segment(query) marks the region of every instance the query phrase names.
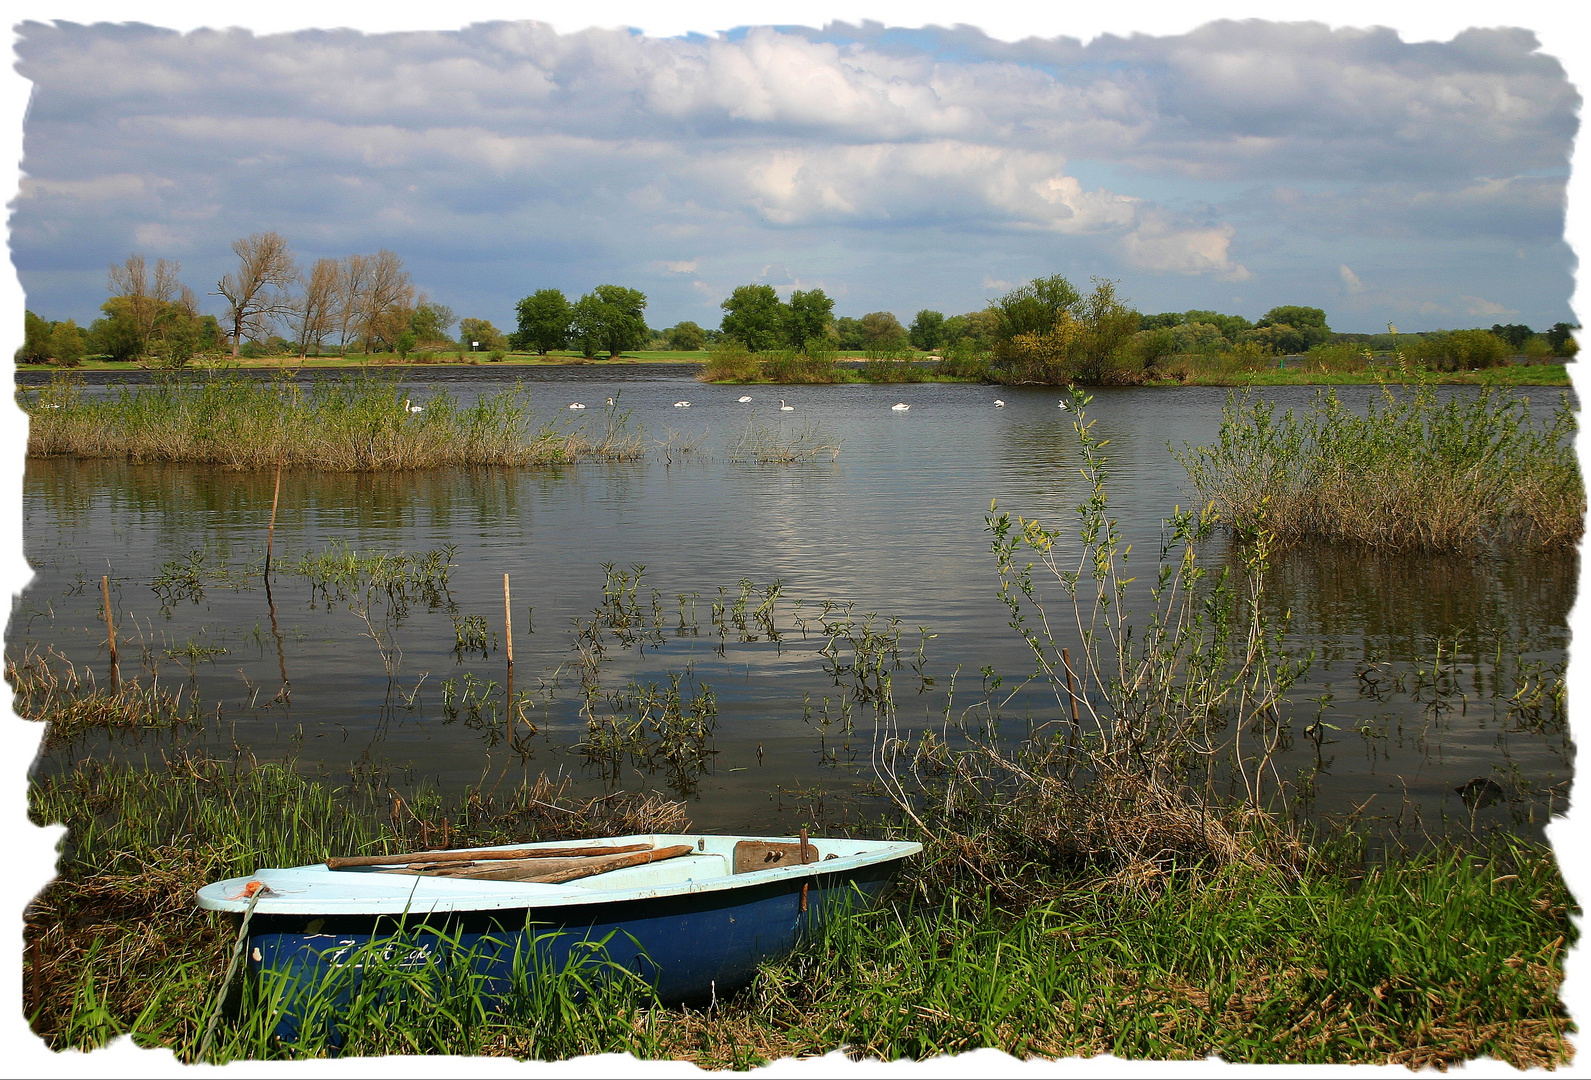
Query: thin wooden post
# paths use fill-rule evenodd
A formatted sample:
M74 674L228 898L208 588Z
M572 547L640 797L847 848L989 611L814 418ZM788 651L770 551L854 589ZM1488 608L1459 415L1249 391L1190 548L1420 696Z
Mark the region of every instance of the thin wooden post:
M513 663L513 644L510 581L509 575L505 573L503 577L503 586L505 621L505 636L507 663L511 670Z
M513 684L513 645L510 578L506 572L503 577L503 585L505 624L505 643L507 663L505 711L505 732L508 743L512 746L514 734L514 718L515 706Z
M280 457L276 471L272 506L268 528L267 543L267 550L265 555L264 574L266 587L268 594L270 589L270 577L274 532L274 525L277 514L282 466L282 461Z
M1073 674L1069 657L1069 650L1063 648L1062 653L1063 664L1066 674L1067 689L1070 701L1071 718L1075 728L1079 721L1079 714L1077 700L1073 680Z
M809 860L809 852L808 831L804 824L800 831L800 863L805 866ZM799 911L804 914L808 909L808 894L809 882L804 880L801 888L799 904Z
M102 575L102 590L104 610L104 617L107 628L110 663L111 667L110 672L112 693L115 692L118 679L118 661L114 626L108 584L108 575Z

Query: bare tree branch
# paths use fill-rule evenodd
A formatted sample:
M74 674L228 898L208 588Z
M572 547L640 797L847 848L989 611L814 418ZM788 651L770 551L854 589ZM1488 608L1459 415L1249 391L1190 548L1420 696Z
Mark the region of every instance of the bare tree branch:
M289 313L292 309L292 300L289 290L298 277L297 267L284 237L275 232L265 232L235 241L232 246L240 261L237 273L223 276L212 295L220 295L228 301L227 319L232 331L232 356L237 356L246 330L258 336L266 330L272 317Z

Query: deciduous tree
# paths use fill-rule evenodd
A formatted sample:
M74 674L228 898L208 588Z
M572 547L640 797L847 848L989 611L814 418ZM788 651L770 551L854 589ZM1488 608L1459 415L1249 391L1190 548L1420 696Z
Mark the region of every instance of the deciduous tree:
M910 342L915 348L925 351L930 351L938 347L943 340L943 332L945 317L942 312L926 309L918 311L909 329Z
M136 350L140 354L146 351L158 325L170 306L177 300L182 288L177 277L181 264L163 259L157 260L152 280L148 273L144 255L134 252L121 264L112 264L109 275L109 290L112 296L124 301L123 312L136 336Z
M691 351L703 349L707 342L707 335L703 328L694 322L686 320L677 324L666 332L666 341L670 349L680 351Z
M291 288L299 274L285 238L273 231L257 234L235 241L231 247L240 260L237 271L221 278L213 295L221 295L227 302L226 322L231 332L233 357L237 356L245 333L256 337L266 333L273 318L290 313L292 306Z
M642 346L650 335L643 316L648 301L641 291L614 285L600 285L573 305L573 327L586 355L591 357L597 349L608 351L610 357L616 357L623 350Z
M302 291L298 299L294 322L301 358L307 357L312 349L318 354L322 341L332 330L339 313L342 273L339 260L332 258L321 258L314 263L307 278L302 281Z
M490 321L473 318L465 318L459 321L460 337L459 341L462 351L477 351L476 342L480 351L488 352L506 348L508 343L505 337Z
M866 313L860 321L864 348L875 351L889 350L899 347L907 341L907 332L893 313L885 311Z
M832 313L834 302L821 288L809 290L797 290L792 293L786 312L785 338L789 344L799 350L807 350L813 342L826 341L833 318Z
M569 339L572 317L571 305L561 290L554 288L544 288L520 300L516 306L518 325L514 338L514 347L534 351L545 356L549 350L564 347Z
M738 341L749 351L756 352L776 346L786 331L786 309L774 288L768 285L748 284L736 288L720 305L725 314L721 321L721 330L726 336Z

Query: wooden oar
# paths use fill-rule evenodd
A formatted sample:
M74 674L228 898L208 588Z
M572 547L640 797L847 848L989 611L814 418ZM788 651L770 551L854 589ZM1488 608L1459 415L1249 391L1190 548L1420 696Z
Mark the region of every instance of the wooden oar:
M554 858L545 858L439 863L415 862L402 867L382 868L376 872L431 876L478 877L510 870L521 870L534 873L548 873L583 865L590 865L594 860L587 858Z
M611 871L677 857L695 851L691 845L680 845L666 848L641 851L596 860L582 859L563 869L551 870L528 863L500 868L474 868L460 875L446 874L442 876L460 876L475 880L492 880L530 882L557 884Z
M511 860L558 857L593 858L632 852L650 850L650 845L641 844L594 847L532 848L491 850L481 849L437 851L377 856L330 857L326 861L327 869L335 870L354 867Z

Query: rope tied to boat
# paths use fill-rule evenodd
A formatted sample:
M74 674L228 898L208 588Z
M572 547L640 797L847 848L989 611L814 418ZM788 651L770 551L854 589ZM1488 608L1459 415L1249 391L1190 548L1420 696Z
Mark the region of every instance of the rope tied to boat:
M216 995L196 1057L199 1062L207 1058L227 991L240 963L247 940L250 921L257 905L263 897L274 894L270 888L258 880L250 880L236 898L247 897L248 903L243 915L226 973Z

